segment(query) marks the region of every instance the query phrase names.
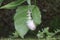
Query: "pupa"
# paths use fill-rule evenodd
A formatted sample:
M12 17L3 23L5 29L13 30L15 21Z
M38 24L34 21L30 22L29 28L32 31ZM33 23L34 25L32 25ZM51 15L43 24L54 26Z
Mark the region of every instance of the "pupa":
M31 16L31 12L32 13L29 9L27 13L28 13L27 17L28 16L27 20L26 24L27 22L27 27L31 30L35 30L36 28L36 26Z

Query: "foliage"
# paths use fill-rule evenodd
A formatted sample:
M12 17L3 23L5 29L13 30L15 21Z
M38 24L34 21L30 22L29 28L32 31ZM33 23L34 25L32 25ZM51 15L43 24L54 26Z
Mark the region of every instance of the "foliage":
M20 5L27 0L17 0L15 1L14 1L5 5L0 8L1 9L10 9L15 8L15 7Z
M34 5L31 5L31 0L15 0L15 1L11 2L3 6L0 6L0 9L16 9L16 14L15 14L13 19L14 19L14 26L15 26L15 29L16 30L15 33L13 33L14 34L14 37L17 37L20 36L21 38L24 38L25 35L27 34L28 31L30 30L30 31L34 31L35 30L35 28L38 28L36 26L39 25L41 23L41 13L39 9L38 6L36 6L36 3ZM45 40L46 39L47 40L47 39L54 38L54 40L56 40L56 38L55 37L53 37L56 33L60 32L60 30L55 31L55 33L52 32L52 33L48 31L49 29L48 27L43 29L42 32L39 30L38 34L37 34L38 39L44 39ZM57 21L59 20L56 18L51 22L51 24L53 26L55 25L56 27L54 27L56 29L57 28L57 25L59 24L60 25ZM21 6L22 3L27 2L28 5L23 5L23 6ZM0 0L0 5L3 2L3 0ZM35 2L37 1L35 0ZM58 23L58 24L55 23ZM31 26L31 25L33 25ZM28 11L29 11L29 12ZM28 22L28 23L27 23ZM34 28L35 27L35 28Z
M54 33L52 32L47 31L49 30L49 27L46 28L44 28L42 32L40 31L38 32L37 37L40 39L47 39L45 40L50 39L48 40L52 39L56 40L58 38L53 37L59 32L60 32L60 30L58 28Z
M16 8L17 6L16 13L14 17L14 25L15 25L16 32L15 32L17 35L19 35L21 38L24 38L25 34L27 34L28 31L29 31L29 29L31 30L31 27L33 31L34 26L36 28L37 25L39 25L41 23L41 14L38 7L36 5L31 5L31 0L17 0L12 2L5 5L4 6L0 7L0 9L13 9L13 8ZM24 6L18 6L20 5L26 1L29 4ZM31 12L32 14L29 15L29 13L27 13L29 9L29 11L31 10ZM26 22L28 21L28 27ZM31 23L29 23L29 20L30 20ZM28 18L31 17L31 19ZM29 16L27 16L28 14ZM29 28L28 28L29 25ZM33 23L31 24L31 23ZM32 17L31 16L32 16ZM31 25L31 26L30 26ZM36 25L36 26L35 26Z

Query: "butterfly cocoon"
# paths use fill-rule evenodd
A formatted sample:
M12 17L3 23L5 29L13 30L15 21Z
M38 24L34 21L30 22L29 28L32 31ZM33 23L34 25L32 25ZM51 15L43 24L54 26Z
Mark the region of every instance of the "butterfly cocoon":
M34 24L33 20L28 20L27 23L28 28L31 30L35 30L36 28L35 24Z

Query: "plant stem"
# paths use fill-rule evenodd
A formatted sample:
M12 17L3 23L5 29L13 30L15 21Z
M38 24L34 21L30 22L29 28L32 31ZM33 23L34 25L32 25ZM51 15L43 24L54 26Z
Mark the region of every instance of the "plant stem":
M28 5L31 5L31 0L27 0Z
M38 1L35 0L35 5L36 7L36 2Z

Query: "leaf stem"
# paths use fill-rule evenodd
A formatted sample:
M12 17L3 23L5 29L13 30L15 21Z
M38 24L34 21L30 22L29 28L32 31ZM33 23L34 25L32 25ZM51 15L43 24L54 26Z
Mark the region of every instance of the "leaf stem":
M35 0L35 5L36 7L36 2L38 1Z
M28 5L31 5L31 0L27 0Z

